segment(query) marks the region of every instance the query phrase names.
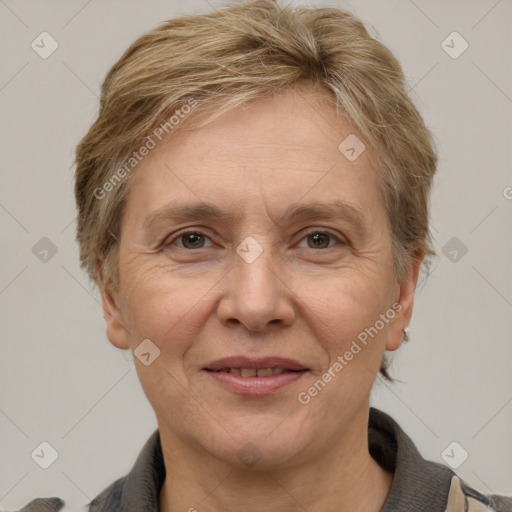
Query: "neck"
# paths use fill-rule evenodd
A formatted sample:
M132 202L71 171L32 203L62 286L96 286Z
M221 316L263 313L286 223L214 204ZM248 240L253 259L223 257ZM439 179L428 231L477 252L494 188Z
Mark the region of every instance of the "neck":
M330 510L357 512L377 512L381 510L391 487L392 475L381 468L368 452L367 430L369 410L365 409L354 420L337 444L329 446L321 456L307 464L293 465L273 470L240 469L217 459L199 460L196 450L183 450L184 445L167 442L172 438L160 436L166 469L166 477L160 493L160 512L170 512L180 510L194 512L217 512L227 510L243 510L249 512L284 512L294 509L315 512Z

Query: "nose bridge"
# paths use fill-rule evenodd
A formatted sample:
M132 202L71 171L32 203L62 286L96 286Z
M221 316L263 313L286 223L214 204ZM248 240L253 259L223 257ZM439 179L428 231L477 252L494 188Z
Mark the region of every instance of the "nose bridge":
M278 280L274 269L276 265L275 259L269 239L272 233L268 233L265 235L261 235L256 238L252 236L247 237L240 243L236 249L237 256L235 260L234 278L233 283L236 291L247 296L247 298L256 298L260 301L273 302L279 292Z
M237 246L233 269L228 280L228 289L220 304L219 313L223 321L237 321L243 324L250 330L261 330L271 322L275 323L278 320L288 325L292 320L293 314L293 308L289 301L289 295L286 287L275 268L280 267L270 241L271 233L264 235L247 237Z

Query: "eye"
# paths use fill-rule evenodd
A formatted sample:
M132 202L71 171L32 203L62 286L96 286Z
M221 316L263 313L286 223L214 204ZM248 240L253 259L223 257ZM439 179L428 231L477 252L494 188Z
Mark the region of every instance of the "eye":
M184 232L176 236L168 242L164 243L164 246L174 245L174 242L180 240L184 241L182 245L178 245L178 247L186 249L200 249L205 247L204 243L206 239L209 240L209 237L200 232L194 231L190 231L188 232Z
M334 240L338 242L344 242L339 238L332 233L316 230L312 230L305 234L306 235L302 238L308 240L308 248L324 249L331 248L329 244L329 239Z
M169 241L163 243L164 247L174 245L183 249L192 249L190 250L206 248L205 241L208 240L211 242L210 238L204 234L198 231L187 231L176 235ZM346 243L337 236L329 232L317 230L311 230L303 236L302 240L307 240L308 246L307 248L320 249L327 249L333 247L332 241L338 242L338 245ZM176 244L177 241L181 241L181 244Z

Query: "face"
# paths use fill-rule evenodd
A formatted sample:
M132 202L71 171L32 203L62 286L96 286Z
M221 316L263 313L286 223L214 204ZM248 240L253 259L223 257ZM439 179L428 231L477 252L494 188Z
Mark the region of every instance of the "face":
M136 168L122 220L119 256L119 291L115 296L101 286L109 339L116 347L134 350L145 340L143 361L133 357L142 387L156 414L163 444L237 465L249 449L262 467L291 464L326 453L359 422L365 422L369 397L384 351L397 349L410 318L417 271L412 270L400 285L394 281L390 235L384 205L379 193L377 172L368 150L349 160L337 146L354 131L323 95L310 91L290 91L251 103L200 128L192 124L155 148ZM276 375L247 377L257 365L274 368ZM297 365L292 372L290 361L260 361L264 358L286 358ZM202 206L202 210L180 211L184 204ZM210 216L206 205L220 210L223 214ZM225 362L213 363L227 357L246 358ZM231 373L211 371L230 366ZM366 425L360 425L366 437Z

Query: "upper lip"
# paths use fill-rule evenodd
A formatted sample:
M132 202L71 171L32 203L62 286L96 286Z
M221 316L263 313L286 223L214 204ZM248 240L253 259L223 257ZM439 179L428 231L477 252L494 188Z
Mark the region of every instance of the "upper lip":
M240 356L233 356L216 360L208 364L205 368L207 370L219 370L235 368L246 369L256 369L277 368L291 370L307 370L306 367L297 361L288 358L274 357L252 358Z

